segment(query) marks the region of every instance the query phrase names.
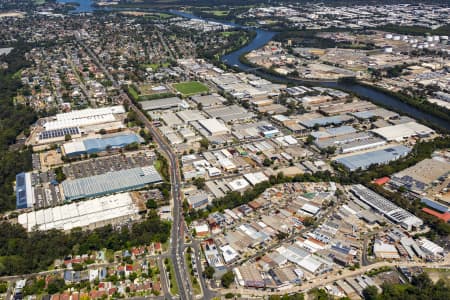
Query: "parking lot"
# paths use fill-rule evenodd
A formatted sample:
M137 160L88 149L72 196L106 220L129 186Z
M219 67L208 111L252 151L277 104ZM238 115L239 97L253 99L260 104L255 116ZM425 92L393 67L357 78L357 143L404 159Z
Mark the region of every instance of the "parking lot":
M150 166L154 160L154 154L147 152L137 152L139 153L126 154L128 155L122 154L101 158L97 158L71 164L63 167L63 171L67 178L70 179L82 178L91 176L104 174L108 172L116 171L138 167Z

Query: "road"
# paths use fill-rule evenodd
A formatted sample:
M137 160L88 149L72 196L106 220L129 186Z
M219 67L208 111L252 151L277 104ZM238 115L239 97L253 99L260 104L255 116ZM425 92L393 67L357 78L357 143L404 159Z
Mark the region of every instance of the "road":
M233 263L229 265L229 269L239 266L246 262L257 258L262 256L266 253L268 253L276 248L277 248L283 244L294 242L297 238L301 236L305 233L311 230L312 226L308 226L301 229L294 234L285 239L279 241L271 246L267 247L263 250L259 251L252 255L244 258ZM314 223L317 224L321 224L324 220L328 219L330 215L332 215L339 206L339 202L342 200L339 200L325 213Z
M399 265L408 267L421 266L419 267L435 268L444 267L448 268L450 265L450 255L449 253L443 261L434 263L416 262L408 262L404 263L396 262L380 262L351 271L347 269L340 274L336 273L332 274L328 273L318 276L308 283L298 286L292 286L292 287L279 292L274 292L267 290L260 290L240 288L234 289L225 289L220 291L222 295L229 293L240 294L244 296L250 295L258 297L258 296L281 295L293 293L306 292L312 289L320 287L343 279L360 275L372 269L379 268L386 266L395 267Z
M177 157L168 143L160 134L146 116L131 100L125 92L121 90L121 96L123 100L129 104L129 109L135 111L137 116L153 136L154 140L158 145L164 156L168 159L171 184L171 191L173 202L173 220L171 232L170 257L173 263L175 272L175 278L177 282L179 290L179 299L193 299L194 297L192 288L189 281L185 278L189 278L184 261L184 229L185 225L182 212L181 179L179 164ZM84 48L94 61L102 70L107 77L112 83L115 88L121 88L119 84L110 73L104 65L87 45L76 34L76 39Z

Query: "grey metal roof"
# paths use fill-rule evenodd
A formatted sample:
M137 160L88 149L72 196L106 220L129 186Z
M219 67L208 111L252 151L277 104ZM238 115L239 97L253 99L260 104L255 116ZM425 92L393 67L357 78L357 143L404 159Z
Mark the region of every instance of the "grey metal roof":
M105 174L65 181L62 184L64 195L66 200L74 200L84 198L93 197L139 188L149 184L162 182L161 176L153 166L140 168L141 167L113 172L109 172Z

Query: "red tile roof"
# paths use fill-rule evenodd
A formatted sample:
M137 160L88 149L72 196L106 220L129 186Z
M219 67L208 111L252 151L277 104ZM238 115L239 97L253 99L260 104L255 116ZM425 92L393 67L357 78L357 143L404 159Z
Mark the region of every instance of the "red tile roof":
M374 179L374 183L378 185L383 185L391 180L390 179L389 177L381 177L383 178L379 178L375 180Z

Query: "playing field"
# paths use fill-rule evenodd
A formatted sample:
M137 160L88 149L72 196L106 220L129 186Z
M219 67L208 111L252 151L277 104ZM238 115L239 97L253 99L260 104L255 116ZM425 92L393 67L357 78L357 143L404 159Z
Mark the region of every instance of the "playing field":
M176 91L186 96L192 95L204 92L208 92L209 90L207 86L199 82L195 81L190 81L192 82L185 82L174 84L173 83L173 87L177 90Z

